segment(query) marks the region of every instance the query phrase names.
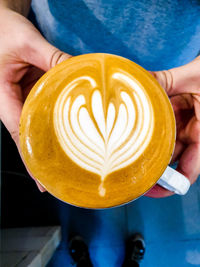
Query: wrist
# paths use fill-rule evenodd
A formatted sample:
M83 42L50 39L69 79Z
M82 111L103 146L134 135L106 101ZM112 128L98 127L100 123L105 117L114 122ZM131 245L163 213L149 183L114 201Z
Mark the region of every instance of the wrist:
M190 93L195 94L200 92L200 57L199 55L196 59L189 63L180 67L172 69L170 71L172 75L173 79L173 89L181 89L182 92L189 93L188 88L190 91Z
M169 96L173 96L188 93L193 95L197 94L198 96L200 93L200 56L199 56L189 63L180 67L175 68L168 70L161 71L155 72L150 72L157 80L160 84L166 91L168 95Z

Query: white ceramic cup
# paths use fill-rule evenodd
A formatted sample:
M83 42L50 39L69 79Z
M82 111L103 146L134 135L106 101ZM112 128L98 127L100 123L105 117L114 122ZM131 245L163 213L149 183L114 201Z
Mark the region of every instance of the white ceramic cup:
M177 171L172 168L168 166L163 174L156 184L158 184L166 189L167 189L177 194L181 195L185 195L188 191L190 187L190 181L183 175Z

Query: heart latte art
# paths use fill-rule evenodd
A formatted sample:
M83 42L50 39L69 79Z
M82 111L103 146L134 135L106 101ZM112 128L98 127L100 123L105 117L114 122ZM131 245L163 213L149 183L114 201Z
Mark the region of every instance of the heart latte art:
M68 203L85 208L103 208L117 206L128 202L141 196L155 184L164 171L170 159L174 147L175 133L175 123L172 109L167 96L154 77L141 67L129 60L118 56L106 54L88 54L70 58L48 71L35 85L28 96L24 105L20 122L20 146L23 159L32 176L48 190L51 194Z
M116 88L113 88L113 93L118 101L107 100L106 93L106 88L102 88L98 91L98 86L95 80L89 76L83 76L76 79L66 86L59 96L54 109L54 124L59 141L66 154L76 163L87 170L96 173L101 176L101 183L99 187L99 195L104 196L106 191L103 186L103 182L107 175L132 163L141 155L148 144L152 134L153 126L153 113L150 101L142 89L133 79L122 73L116 72L109 78L122 83L115 93ZM74 93L74 89L83 81L83 93L78 94ZM84 82L89 84L87 90L84 90Z

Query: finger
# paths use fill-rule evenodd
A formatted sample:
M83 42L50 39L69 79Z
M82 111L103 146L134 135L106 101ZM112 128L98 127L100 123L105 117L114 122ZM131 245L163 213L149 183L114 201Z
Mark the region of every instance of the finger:
M7 101L7 96L3 94L1 94L0 101L0 116L2 121L6 127L9 132L10 132L11 136L14 141L16 145L23 162L31 178L34 179L38 187L41 192L45 192L46 190L45 188L41 186L41 184L37 181L35 179L31 174L28 169L23 160L23 158L20 150L19 137L19 118L21 113L22 107L22 103L18 103L18 101L14 99L9 99L9 101ZM12 107L13 112L10 112L10 111ZM6 106L5 104L6 102Z
M169 96L173 96L169 94L169 92L171 89L173 84L173 80L172 73L171 74L170 70L163 70L165 71L150 72L159 83L166 91Z
M1 87L0 102L0 117L2 121L11 135L12 138L16 144L17 147L20 154L21 154L20 150L19 139L19 122L23 104L21 90L19 86L17 85L10 85L4 84L4 89L3 91ZM42 192L46 191L45 187L44 189L36 180L36 183L40 191ZM35 180L29 171L28 171L30 176ZM7 90L8 85L11 89L13 90ZM12 96L11 94L12 91ZM22 154L21 157L22 159Z
M37 179L34 178L34 177L31 173L26 164L23 158L19 144L19 142L17 146L17 147L20 155L25 167L26 167L26 169L29 175L35 182L37 186L40 191L40 192L44 192L47 191L40 183Z
M200 121L198 121L194 116L187 124L185 128L184 128L179 132L178 137L183 143L189 144L194 143L192 144L199 143L200 143Z
M178 95L170 97L170 100L173 107L173 109L175 113L175 116L177 112L180 112L180 110L186 110L193 109L194 105L194 100L191 94L180 94L182 95Z
M33 67L30 67L26 74L23 77L20 81L20 85L22 89L23 97L23 102L26 99L30 91L33 87L34 85L45 72L40 69L36 67L32 66Z
M22 160L24 164L29 175L35 182L37 186L40 191L41 193L42 191L42 193L47 191L40 183L37 179L35 179L29 170L27 166L28 165L26 165L21 152L20 147L21 146L18 146L18 150Z
M23 99L21 91L20 86L15 84L11 85L5 83L4 85L0 84L0 117L2 121L11 135L11 136L19 148L19 122L23 104Z
M200 87L199 89L199 95L193 95L194 102L195 114L198 121L200 121Z
M165 189L162 187L158 185L156 185L145 194L145 196L153 198L162 198L173 195L174 193L170 191Z
M43 192L41 193L48 191L42 186L41 185L36 179L35 181L37 186L40 191L41 192Z
M176 141L175 149L171 160L172 163L178 160L178 159L183 152L185 148L185 146L181 141L177 140Z
M190 180L191 184L193 184L199 175L200 173L200 143L196 143L198 144L190 144L184 152L181 157L179 161L179 163L177 167L177 171L178 171L184 175Z
M56 65L67 59L68 59L72 56L58 49L45 40L39 32L35 31L36 32L33 32L32 40L27 43L27 48L24 52L22 56L23 60L45 71L47 71Z

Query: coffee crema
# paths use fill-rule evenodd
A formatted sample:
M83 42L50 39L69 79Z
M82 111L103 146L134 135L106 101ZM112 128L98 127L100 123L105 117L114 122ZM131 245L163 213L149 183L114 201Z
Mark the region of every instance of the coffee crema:
M172 109L167 96L155 79L146 71L136 64L122 57L106 54L88 54L74 57L58 65L44 75L36 84L29 95L24 106L21 118L20 135L20 141L22 153L25 163L32 174L50 193L62 200L77 206L92 208L104 208L124 204L142 195L156 183L168 164L173 151L175 139L175 122Z

